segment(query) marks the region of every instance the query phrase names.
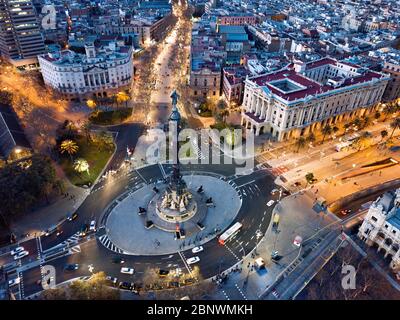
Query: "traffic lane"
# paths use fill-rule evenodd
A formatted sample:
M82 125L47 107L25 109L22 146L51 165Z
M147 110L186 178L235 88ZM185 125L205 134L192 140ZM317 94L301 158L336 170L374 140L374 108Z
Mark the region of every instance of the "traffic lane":
M11 260L20 262L20 265L22 265L30 263L38 259L38 246L36 238L35 238L24 242L19 245L23 246L24 250L29 252L30 253L26 256L20 259L14 260L13 256Z
M10 252L8 252L6 253L1 256L0 257L0 266L6 265L10 263L14 262L14 261L13 257Z
M77 218L71 221L66 221L60 225L60 229L62 232L58 237L56 233L49 236L41 236L42 249L46 250L66 240L80 230L84 224L90 224L91 220L96 220L97 223L102 213L109 204L111 202L119 196L125 191L125 186L128 180L128 178L124 184L116 182L113 183L95 193L90 194L76 211L78 215Z
M141 179L145 179L146 183L154 182L158 179L164 178L163 177L163 176L160 168L158 164L154 164L144 167L143 167L137 170L136 171L140 177Z
M22 280L24 287L23 291L24 295L25 298L37 293L43 290L41 282L42 277L41 272L41 267L39 266L25 271L21 273L22 275Z
M96 240L92 240L85 243L80 246L81 252L70 255L68 259L56 262L57 265L65 266L68 263L75 263L79 264L78 275L86 275L90 266L91 272L97 272L102 271L106 273L106 275L117 277L120 281L139 280L145 271L150 268L156 268L169 270L178 267L182 268L185 267L178 254L158 256L137 256L121 255L113 252L105 248L101 243ZM122 267L134 268L135 272L133 276L122 274L120 271ZM126 261L122 264L112 262L115 257L121 257Z
M194 254L189 250L185 251L184 254L187 259L193 256L199 256L200 260L197 264L191 266L191 267L198 266L202 278L207 279L216 275L220 272L222 272L239 262L238 257L232 254L227 247L218 243L216 238L207 243L203 245L204 251L198 254Z
M116 142L117 149L106 170L115 170L120 167L120 166L126 158L127 154L127 147L132 149L136 147L137 142L139 138L142 134L144 130L145 126L140 123L128 123L110 127L109 126L108 131L113 132L118 132L118 134L115 142Z

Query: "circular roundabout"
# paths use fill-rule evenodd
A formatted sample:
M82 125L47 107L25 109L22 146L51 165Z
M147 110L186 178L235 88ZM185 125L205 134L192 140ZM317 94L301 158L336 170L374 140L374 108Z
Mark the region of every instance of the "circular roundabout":
M171 184L161 181L153 185L146 185L134 191L127 191L111 203L105 223L105 234L113 245L114 251L130 255L157 255L170 254L202 245L215 238L219 233L227 228L235 219L241 207L242 202L237 191L233 186L222 179L213 176L196 174L182 177L183 189L177 194Z

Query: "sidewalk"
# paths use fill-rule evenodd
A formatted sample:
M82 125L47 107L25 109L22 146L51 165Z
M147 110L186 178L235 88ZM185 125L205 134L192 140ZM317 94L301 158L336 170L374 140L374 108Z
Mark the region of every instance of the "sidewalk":
M294 245L293 241L296 236L301 236L304 241L314 236L316 241L319 234L319 230L332 223L338 221L332 214L322 214L318 215L312 208L314 198L311 192L305 192L292 195L281 200L274 209L274 213L280 214L280 220L277 234L272 228L272 223L266 233L258 245L256 250L258 255L251 256L255 253L254 249L243 261L236 266L242 271L230 273L227 280L213 297L216 299L236 299L243 298L251 300L255 299L259 299L266 289L272 286L278 277L299 255L299 248ZM254 260L259 257L262 257L266 264L266 273L260 272L253 268ZM271 252L278 251L279 255L283 256L279 262L273 262L271 259Z
M27 214L20 218L15 222L11 222L11 230L17 237L17 241L19 241L23 238L30 238L36 234L38 234L52 226L64 221L67 215L78 208L90 193L90 189L85 189L73 186L67 181L68 185L65 192L69 194L69 196L65 198L61 195L54 201L52 203Z

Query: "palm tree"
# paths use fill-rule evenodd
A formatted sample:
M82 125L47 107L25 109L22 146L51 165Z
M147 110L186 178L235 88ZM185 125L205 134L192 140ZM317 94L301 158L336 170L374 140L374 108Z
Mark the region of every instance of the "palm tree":
M71 140L63 140L60 146L60 150L62 154L67 153L71 158L71 162L72 160L72 155L77 153L77 152L79 148L75 141Z
M336 126L335 125L332 129L333 133L336 134L339 130L340 129Z
M306 142L312 143L316 141L316 138L313 132L310 132L306 139L308 141Z
M353 122L352 124L354 124L352 125L358 128L360 128L362 124L362 121L358 118L356 118Z
M329 124L325 125L322 129L323 137L322 143L324 142L326 135L329 135L332 131L332 129L330 125Z
M386 130L382 130L380 133L381 137L381 141L386 137L388 136L388 131Z
M362 126L363 128L367 127L370 123L370 118L367 116L363 118L362 122Z
M368 146L369 144L369 142L372 136L370 132L366 131L359 136L359 137L355 139L354 144L356 146L358 146L358 151L360 151L362 147Z
M296 141L295 145L297 146L297 151L295 152L299 152L300 148L303 148L306 144L306 139L304 137L300 136Z
M396 118L391 122L390 127L393 129L391 134L390 137L391 139L396 129L400 128L400 118Z
M382 111L385 116L383 121L385 121L389 115L393 114L395 111L395 110L391 104L386 104L383 109Z
M90 142L92 140L90 132L90 123L87 119L82 125L81 128L84 132L86 137L87 142Z
M89 175L89 165L87 161L84 159L80 158L76 160L75 159L73 166L74 170L80 173L85 172Z

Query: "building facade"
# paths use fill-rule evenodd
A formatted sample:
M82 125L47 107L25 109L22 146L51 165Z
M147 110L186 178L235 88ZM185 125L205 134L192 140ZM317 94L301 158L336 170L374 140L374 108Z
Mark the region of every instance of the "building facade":
M250 72L242 66L238 66L240 67L223 68L223 81L222 88L226 99L230 104L234 104L238 106L242 104L244 89L244 81Z
M400 188L395 191L387 192L375 201L371 206L358 232L358 237L367 243L368 245L376 247L378 252L383 252L385 258L390 258L390 266L392 269L396 269L400 268Z
M398 60L393 59L386 61L385 62L382 71L390 75L390 80L388 84L384 93L383 99L386 101L391 101L400 98L400 57L399 55Z
M15 66L20 67L37 64L37 56L45 52L45 47L43 37L40 31L39 25L35 8L30 0L0 0L0 54Z
M359 66L342 62L329 58L324 58L309 63L295 62L278 71L247 79L245 83L245 89L242 107L242 125L253 130L256 134L267 133L279 141L295 138L309 133L326 125L361 116L373 110L381 100L383 93L390 78L386 74L375 72Z
M122 43L109 42L108 46L103 46L97 49L92 43L85 45L86 54L79 54L69 50L47 54L39 56L39 61L42 74L46 85L56 90L68 99L91 99L95 97L108 97L122 90L129 89L133 78L133 50L132 46L126 46Z
M251 25L255 25L257 22L257 17L253 15L247 14L231 14L226 16L222 16L218 18L218 24L221 25L234 25L238 26Z

